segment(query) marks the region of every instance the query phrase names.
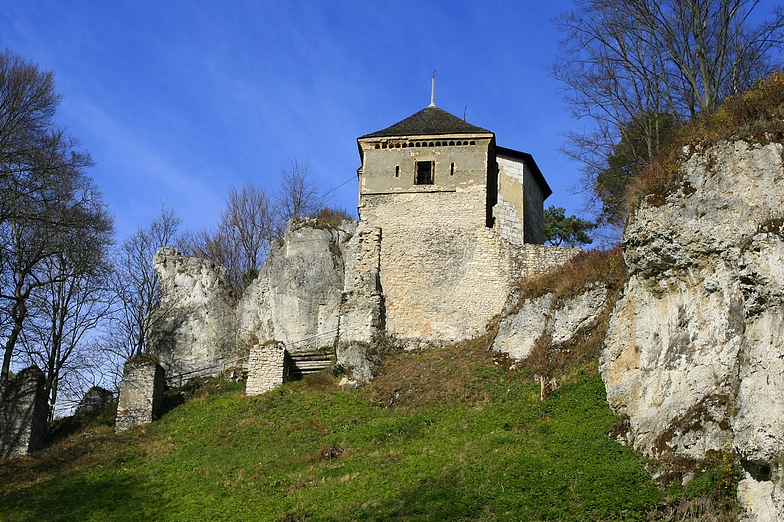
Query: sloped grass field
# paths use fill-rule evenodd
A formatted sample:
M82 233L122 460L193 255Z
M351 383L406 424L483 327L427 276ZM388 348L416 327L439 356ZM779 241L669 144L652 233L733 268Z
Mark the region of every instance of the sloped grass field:
M389 358L387 372L373 385L354 391L339 390L328 373L287 385L259 397L244 397L244 383L217 382L147 427L115 435L107 416L82 427L60 428L59 439L35 455L0 462L0 521L191 521L214 520L302 521L465 520L487 521L588 520L641 520L663 498L641 465L638 456L606 436L615 419L606 403L603 384L595 370L587 366L572 371L561 388L540 404L539 387L529 376L504 370L486 349L486 343L479 341L412 354L404 353Z

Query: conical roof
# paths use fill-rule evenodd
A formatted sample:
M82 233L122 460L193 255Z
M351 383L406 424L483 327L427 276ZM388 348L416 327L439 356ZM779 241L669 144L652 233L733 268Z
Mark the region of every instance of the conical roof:
M407 118L391 126L376 132L360 137L367 138L403 136L465 134L490 133L490 131L471 124L435 106L431 105Z

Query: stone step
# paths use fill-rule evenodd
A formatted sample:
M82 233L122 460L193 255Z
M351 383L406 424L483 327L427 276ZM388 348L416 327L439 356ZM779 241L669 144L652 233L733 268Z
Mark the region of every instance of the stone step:
M289 354L287 358L287 373L290 379L297 379L301 378L305 375L323 370L327 368L331 365L334 354L329 352L325 353L319 352L314 353L299 353Z

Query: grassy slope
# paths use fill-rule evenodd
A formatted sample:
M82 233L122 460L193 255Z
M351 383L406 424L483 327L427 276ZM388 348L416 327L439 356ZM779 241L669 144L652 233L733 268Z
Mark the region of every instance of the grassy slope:
M399 354L389 361L387 375L368 388L348 392L334 387L327 376L286 385L261 397L243 397L242 384L225 384L172 410L152 425L115 436L108 422L62 435L50 448L29 457L0 461L0 521L49 520L149 520L172 521L229 520L297 521L306 520L641 520L661 496L633 453L604 435L615 420L605 401L604 387L595 370L583 368L545 402L540 404L538 385L495 364L482 341L414 354ZM323 457L332 448L333 459Z

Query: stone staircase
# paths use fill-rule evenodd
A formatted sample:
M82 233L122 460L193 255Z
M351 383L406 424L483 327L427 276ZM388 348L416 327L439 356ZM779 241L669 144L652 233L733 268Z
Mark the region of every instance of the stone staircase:
M334 351L313 351L309 352L287 352L284 362L284 381L301 380L304 376L321 371L327 368L331 365L334 355Z

